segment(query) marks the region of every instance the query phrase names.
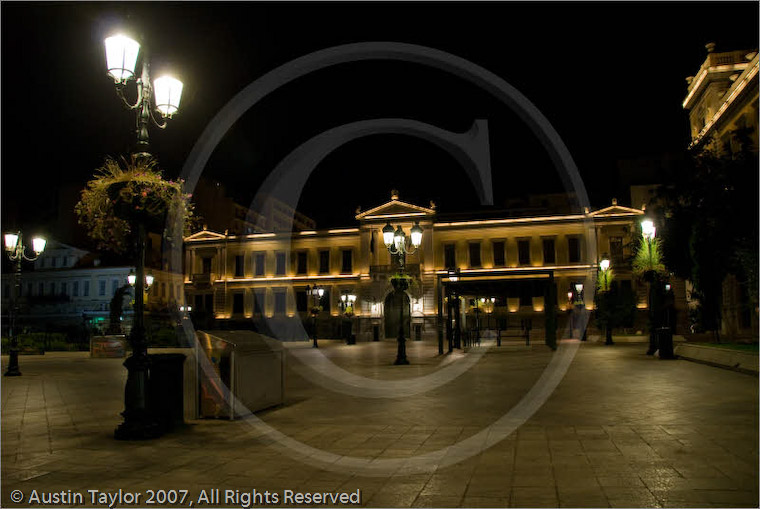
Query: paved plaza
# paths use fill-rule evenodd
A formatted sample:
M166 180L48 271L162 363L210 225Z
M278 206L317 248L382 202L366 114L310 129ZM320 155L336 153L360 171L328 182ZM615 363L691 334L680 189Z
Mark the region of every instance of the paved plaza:
M23 377L2 378L2 507L28 507L31 492L84 493L84 503L63 496L64 505L94 507L87 490L143 492L139 505L116 502L117 507L157 507L145 504L147 490L190 490L185 502L157 506L244 507L252 491L279 495L276 506L299 505L283 499L285 493L360 493L363 507L758 507L758 378L754 376L682 360L667 361L644 355L647 345L563 342L555 354L541 344L528 349L509 346L479 348L438 357L436 343L409 342L410 366L392 366L396 347L392 341L351 345L323 340L317 352L307 342L287 346L286 404L240 420L204 419L152 441L122 442L112 438L121 411L126 372L119 359L91 359L84 353L57 353L19 358ZM529 402L543 397L535 388L551 377L552 362L571 351L577 352L559 385L533 414ZM310 369L317 363L339 366L345 379L332 391L329 378ZM9 498L15 489L24 493L24 502L16 504ZM203 499L219 488L221 501ZM328 501L325 506L352 506ZM519 415L529 415L527 421L520 425ZM382 390L372 392L373 379ZM399 397L386 397L395 389Z

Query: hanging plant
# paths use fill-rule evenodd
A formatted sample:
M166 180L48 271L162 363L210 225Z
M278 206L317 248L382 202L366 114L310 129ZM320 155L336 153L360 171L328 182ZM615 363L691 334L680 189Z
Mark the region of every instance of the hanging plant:
M162 232L165 239L171 241L175 238L189 233L194 220L190 194L184 194L184 180L165 180L157 166L157 161L152 157L137 157L133 155L130 160L107 158L103 166L97 170L94 178L88 182L75 209L79 221L86 229L90 237L98 242L98 248L122 253L132 242L132 236L136 223L142 223L149 231Z

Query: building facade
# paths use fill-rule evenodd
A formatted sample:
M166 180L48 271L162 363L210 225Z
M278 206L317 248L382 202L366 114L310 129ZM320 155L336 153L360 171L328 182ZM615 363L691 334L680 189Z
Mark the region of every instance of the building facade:
M45 250L34 262L34 270L24 270L21 276L19 309L21 324L34 329L44 328L48 324L54 327L82 323L84 319L89 324L103 330L107 329L109 324L111 300L118 290L128 284L127 276L135 270L133 266L103 264L97 254L50 239ZM146 294L146 306L155 309L165 308L173 310L184 303L184 291L181 278L166 271L149 268L147 272L154 277L153 285ZM2 307L4 315L11 307L11 299L15 284L13 271L2 275ZM124 300L124 324L128 330L131 323L131 305L133 290L129 287Z
M743 50L724 52L715 52L715 44L706 44L708 55L695 77L687 77L688 91L682 105L689 113L692 148L713 150L720 154L729 155L736 153L742 141L749 141L751 151L758 152L758 126L759 116L758 73L760 69L760 57L757 50ZM758 311L748 306L749 299L746 291L732 274L723 281L723 300L721 312L721 333L729 337L758 339Z
M711 43L705 46L708 52L706 59L695 76L687 77L688 88L687 95L682 104L683 108L689 111L689 116L692 145L697 145L703 142L720 150L726 149L730 151L737 130L746 129L756 151L758 146L758 81L759 59L758 50L743 50L724 52L715 52L715 44Z
M397 260L383 244L382 229L388 223L407 232L417 223L423 230L422 243L415 253L406 256L405 272L413 278L405 316L411 317L409 333L416 337L434 337L441 324L447 295L455 293L464 298L463 321L484 298L493 299L492 315L502 317L501 328L513 326L518 317L537 320L535 328L540 330L544 314L546 280L555 286L556 311L567 312L576 307L577 299L566 295L580 282L586 290L585 309L593 309L593 291L598 261L604 254L610 257L618 283L637 292L639 307L646 307L646 288L639 287L629 268L634 233L644 211L616 205L582 213L490 217L482 219L459 219L439 214L434 205L428 207L402 202L395 191L388 202L356 214L354 226L334 229L233 235L204 230L185 239L185 292L194 312L203 313L220 321L278 324L279 339L305 339L302 323L315 303L306 289L317 285L325 290L321 302L321 321L340 320L343 311L341 295L350 293L358 296L353 311L353 330L359 340L397 337L399 309L391 298L390 277L398 272ZM319 335L332 335L329 327Z

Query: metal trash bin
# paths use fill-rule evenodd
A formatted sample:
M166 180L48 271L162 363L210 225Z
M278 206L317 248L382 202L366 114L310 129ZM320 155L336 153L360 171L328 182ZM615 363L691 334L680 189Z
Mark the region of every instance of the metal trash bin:
M147 386L148 408L164 431L170 431L177 425L184 425L184 392L183 388L185 355L180 353L163 353L161 354L149 354L149 377Z
M201 346L211 364L211 370L201 364L200 377L201 398L200 413L201 417L220 417L225 416L231 419L274 406L282 404L284 400L285 356L284 348L280 342L252 331L197 331Z
M656 329L656 338L659 351L659 357L662 359L675 359L674 351L672 330L668 327L663 327Z

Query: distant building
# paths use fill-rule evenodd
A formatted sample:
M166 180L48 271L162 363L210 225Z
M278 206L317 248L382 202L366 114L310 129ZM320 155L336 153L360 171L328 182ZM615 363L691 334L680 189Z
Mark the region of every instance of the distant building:
M227 231L231 234L236 235L290 230L288 218L292 216L293 228L297 231L313 229L317 226L315 221L278 200L274 199L268 199L263 211L256 210L252 207L243 205L237 202L227 194L226 188L221 182L201 177L198 182L193 192L193 201L197 213L201 218L206 228L213 231Z
M54 328L72 324L82 324L84 320L105 331L109 323L110 302L117 290L127 284L127 276L134 271L134 267L127 265L102 265L100 255L53 240L49 240L44 251L34 263L34 270L24 270L21 278L20 325L38 329L49 325ZM185 302L180 276L149 268L147 272L154 276L154 282L146 297L147 307L176 309L177 305ZM10 271L2 275L2 309L5 316L10 308L15 275ZM125 325L131 315L131 298L124 300ZM133 296L133 289L128 289L128 294Z
M740 50L725 52L715 52L715 43L706 44L708 53L706 59L695 76L687 77L688 88L687 95L682 104L683 108L689 111L692 145L698 145L705 142L709 144L718 144L717 149L730 149L738 129L747 129L756 151L758 146L758 70L759 62L757 50Z
M757 50L741 50L725 52L715 52L715 44L711 43L706 46L708 52L707 57L696 75L687 78L688 90L682 105L689 112L692 146L714 149L720 153L732 153L737 151L739 136L746 136L751 143L750 149L757 152L758 148L758 73L760 62ZM728 276L723 282L723 297L721 333L730 337L758 337L758 319L757 310L752 310L747 306L748 296L734 276Z
M185 290L195 313L206 313L220 321L303 320L313 305L306 286L320 285L325 291L321 303L325 320L342 316L341 295L350 292L357 296L354 331L360 339L397 336L400 312L411 319L413 335L435 336L440 320L457 321L443 302L451 294L466 296L462 319L471 325L478 298L495 297L494 315L502 315L502 327L519 325L521 318L534 320L536 331L542 331L547 286L553 283L559 312L572 310L566 293L582 282L587 290L593 288L597 265L602 254L610 255L618 284L637 292L639 308L646 308L645 287L638 287L630 266L633 233L644 212L614 204L599 210L561 214L513 215L505 214L479 218L442 215L434 208L402 202L394 192L390 201L356 214L356 226L335 229L236 235L203 230L185 239ZM408 309L399 309L400 304L391 298L390 277L397 272L396 260L384 246L381 229L390 221L395 226L401 225L407 233L417 221L424 231L420 250L406 258L406 272L419 281L419 286L409 292ZM589 259L590 247L595 246L597 259ZM595 307L590 299L584 302L586 310ZM458 280L448 273L459 268Z

